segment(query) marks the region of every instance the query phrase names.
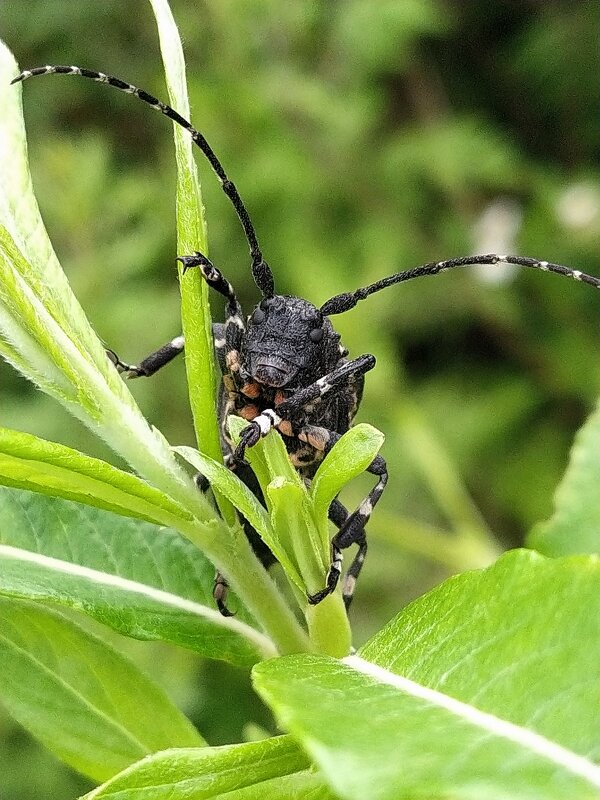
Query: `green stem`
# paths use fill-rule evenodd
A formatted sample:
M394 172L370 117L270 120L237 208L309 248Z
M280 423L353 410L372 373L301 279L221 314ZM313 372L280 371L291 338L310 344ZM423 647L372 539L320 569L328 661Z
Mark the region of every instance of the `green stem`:
M246 606L273 641L281 655L312 651L308 636L297 620L278 589L254 554L242 528L235 531L218 523L210 527L208 537L203 530L201 537L195 540L217 567L224 572L229 583Z
M305 612L311 642L316 652L338 658L346 657L350 653L352 644L351 633L347 613L343 603L340 591L336 591L335 593L325 598L322 602L315 606L308 605Z

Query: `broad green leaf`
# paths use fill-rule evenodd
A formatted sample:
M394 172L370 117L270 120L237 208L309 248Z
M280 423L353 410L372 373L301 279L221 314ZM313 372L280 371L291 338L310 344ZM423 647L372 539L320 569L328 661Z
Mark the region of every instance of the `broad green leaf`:
M254 743L233 745L214 748L169 750L150 757L134 765L85 796L85 800L98 800L102 798L118 800L206 800L225 797L229 800L292 800L335 800L318 774L310 769L310 762L291 737L283 736Z
M340 662L318 656L298 656L269 661L254 667L257 690L273 708L282 726L291 732L311 754L333 788L342 798L384 800L449 797L457 800L590 800L600 798L600 768L595 763L600 756L600 562L592 557L549 560L529 551L514 551L486 570L458 575L410 605L367 644L359 653Z
M0 492L0 543L24 549L149 585L203 604L209 604L214 568L196 547L172 530L61 499L21 490L2 488Z
M269 641L247 626L254 622L234 595L231 601L236 610L235 626L223 625L222 618L213 617L215 609L212 591L214 568L196 547L172 530L60 499L17 490L0 489L0 543L58 560L47 574L42 567L35 582L32 563L23 573L31 581L24 596L42 596L77 607L119 631L138 638L157 638L176 643L213 657L243 664L272 653ZM15 584L8 585L6 569L0 576L0 589L15 591Z
M537 525L532 531L528 539L528 545L549 556L559 556L578 553L600 553L600 404L578 433L571 453L569 465L555 496L555 513L549 521Z
M0 484L36 491L88 504L123 514L162 524L183 519L191 522L192 515L169 497L133 474L122 471L104 461L90 457L68 447L41 439L26 433L0 428Z
M277 653L272 643L256 630L234 618L225 618L214 608L199 604L170 593L113 575L4 545L0 545L0 594L9 597L57 603L83 612L124 635L141 640L159 640L182 646L210 658L228 661L237 665L251 665L265 658L274 657Z
M96 780L105 780L146 755L168 747L203 745L203 740L185 717L177 710L164 693L134 665L101 640L80 628L71 621L36 604L0 597L0 671L2 675L1 700L12 716L61 759L77 770Z

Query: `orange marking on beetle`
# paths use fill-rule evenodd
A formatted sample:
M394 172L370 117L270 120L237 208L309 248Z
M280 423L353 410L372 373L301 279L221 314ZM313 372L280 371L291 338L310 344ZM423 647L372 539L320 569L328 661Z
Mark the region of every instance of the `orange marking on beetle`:
M277 427L279 432L286 436L293 437L293 430L291 422L287 420L282 420Z
M299 467L306 466L319 458L319 455L312 450L302 449L294 453L290 454L290 460L295 467Z
M260 386L254 382L250 382L241 387L241 391L244 395L251 398L257 398L260 394Z
M253 420L259 414L259 410L257 406L253 404L249 404L239 409L238 414L243 418L247 420Z
M315 426L310 426L298 435L299 440L306 442L316 449L320 451L324 450L330 438L326 431Z

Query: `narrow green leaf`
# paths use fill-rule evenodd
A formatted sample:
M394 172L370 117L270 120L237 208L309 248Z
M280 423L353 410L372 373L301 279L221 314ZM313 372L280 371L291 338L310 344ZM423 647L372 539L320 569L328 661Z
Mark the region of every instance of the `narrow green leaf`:
M0 484L27 489L92 505L108 510L161 524L172 523L176 519L190 521L194 518L188 511L163 493L136 476L118 469L106 462L85 455L63 445L41 439L26 433L0 428Z
M32 191L27 166L25 141L20 99L21 85L10 86L10 81L18 72L17 65L3 44L0 48L0 109L7 112L0 115L0 186L7 194L0 202L0 333L0 353L31 380L58 400L73 414L99 435L139 473L193 510L202 520L212 518L212 511L177 465L162 435L148 425L123 381L106 356L104 347L93 331L61 271L45 232Z
M172 704L162 690L146 677L130 662L105 643L56 613L31 603L0 598L0 671L2 675L1 698L12 716L53 752L72 767L96 780L105 780L145 755L168 747L201 745L204 741L188 721Z
M600 553L600 403L578 433L571 452L569 465L555 496L555 513L551 519L534 527L528 538L528 545L549 556L559 556L578 553Z
M309 770L310 762L290 737L282 736L253 743L212 748L171 750L154 755L131 767L85 796L85 800L113 799L118 800L198 800L227 797L227 800L292 800L333 800L333 796L316 773Z
M364 422L353 427L336 443L315 474L310 491L314 509L314 515L320 530L327 532L328 511L331 503L346 483L363 473L376 456L384 441L384 435L373 427Z
M329 565L314 524L308 505L305 488L284 478L274 478L266 488L266 498L271 511L271 517L276 535L276 553L281 552L284 557L283 565L289 578L304 594L317 592L322 586L327 569Z
M200 450L217 460L222 458L216 411L216 368L207 285L197 270L192 270L181 279L183 329L186 346L186 368L188 379L190 402ZM193 152L194 147L189 133L178 126L174 125L177 172L177 246L179 255L189 255L198 250L208 255L207 231L199 180ZM190 119L190 112L185 73L185 63L179 34L167 0L150 0L157 24L168 92L171 105L186 119Z
M259 533L267 544L273 541L273 534L267 513L256 497L244 483L230 470L221 463L201 453L197 449L185 446L178 446L172 448L205 477L209 482L212 488L224 495L243 515Z
M210 658L228 661L237 665L248 666L266 658L274 657L277 653L272 643L256 630L234 618L225 618L215 609L128 579L16 548L0 545L0 594L8 597L57 603L83 612L124 635L141 640L160 640L190 649Z
M264 492L269 484L275 477L281 478L304 488L304 484L291 463L282 438L277 432L273 431L270 435L263 438L253 447L246 450L245 457L250 464ZM228 426L234 441L238 441L241 431L248 426L248 422L237 416L231 415L228 420Z
M456 576L409 606L358 653L341 663L324 657L304 656L284 658L257 665L254 671L257 690L273 708L281 724L298 739L320 767L339 796L350 799L396 800L400 797L451 797L455 800L590 800L600 798L600 768L596 764L600 750L600 561L592 557L549 560L528 551L514 551L488 569Z
M324 587L331 556L329 526L327 514L328 506L323 505L323 513L318 525L314 504L303 479L292 465L281 435L274 431L246 451L246 456L261 486L270 515L275 538L273 543L267 543L282 565L299 604L305 614L313 648L339 658L351 650L351 632L339 589L324 601L314 607L307 603L307 594L315 593ZM232 415L227 422L235 442L248 422ZM332 477L322 485L333 485L336 479ZM344 475L354 474L355 464Z
M208 479L212 487L217 489L221 493L234 505L256 530L290 576L299 587L303 588L301 580L295 568L275 535L269 516L254 494L228 469L223 465L202 454L194 448L182 446L172 448L183 457ZM294 505L288 507L293 514Z
M73 341L77 341L83 351L87 351L99 365L105 365L104 351L71 290L52 247L42 220L34 193L28 164L26 139L21 106L22 84L10 85L10 81L20 72L16 62L4 43L0 42L0 224L5 227L21 252L28 254L28 260L23 266L22 276L55 320L61 324Z

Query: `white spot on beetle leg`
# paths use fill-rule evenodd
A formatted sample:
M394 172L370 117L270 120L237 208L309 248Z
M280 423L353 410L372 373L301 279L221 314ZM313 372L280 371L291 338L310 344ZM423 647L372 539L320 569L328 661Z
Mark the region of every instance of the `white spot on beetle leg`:
M252 421L258 425L262 437L266 436L272 428L277 426L281 422L281 418L271 409L266 409Z
M364 517L369 518L372 513L373 507L370 497L368 497L364 500L363 500L359 507L358 512L360 514Z
M355 590L356 584L356 578L352 575L347 575L344 580L343 595L345 598L349 598L353 596Z

